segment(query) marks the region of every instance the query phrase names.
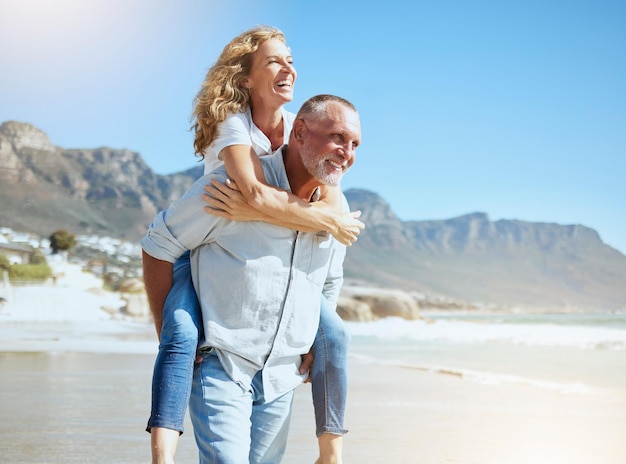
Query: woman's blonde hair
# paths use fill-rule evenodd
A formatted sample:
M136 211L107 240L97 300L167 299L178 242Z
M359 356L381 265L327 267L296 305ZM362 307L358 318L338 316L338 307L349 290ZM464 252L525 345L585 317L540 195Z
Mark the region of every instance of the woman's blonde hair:
M204 159L204 151L211 143L215 137L218 124L226 119L229 113L246 111L249 104L249 91L241 86L242 80L250 74L252 63L252 56L262 44L268 40L276 38L287 44L283 32L276 28L268 26L258 26L241 34L233 39L227 44L216 62L208 71L199 91L194 100L194 106L191 129L195 132L194 148L195 154Z

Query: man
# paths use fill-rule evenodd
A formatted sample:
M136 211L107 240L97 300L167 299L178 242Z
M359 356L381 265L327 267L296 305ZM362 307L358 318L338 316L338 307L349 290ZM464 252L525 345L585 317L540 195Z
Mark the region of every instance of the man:
M195 368L190 409L201 462L238 463L278 463L284 454L294 388L302 382L305 375L299 373L301 357L309 351L317 331L321 293L335 305L342 281L342 265L346 250L327 233L304 233L262 222L237 222L202 212L204 187L214 179L225 180L225 168L220 168L196 182L186 194L158 216L142 242L144 250L144 278L150 285L147 291L167 294L168 288L155 289L155 282L171 285L172 263L187 250L191 250L192 276L201 307L205 339L200 345L203 361ZM297 116L288 143L272 155L260 157L267 181L308 201L314 201L321 185L338 185L342 176L352 165L361 134L358 114L352 104L340 97L321 95L306 101Z

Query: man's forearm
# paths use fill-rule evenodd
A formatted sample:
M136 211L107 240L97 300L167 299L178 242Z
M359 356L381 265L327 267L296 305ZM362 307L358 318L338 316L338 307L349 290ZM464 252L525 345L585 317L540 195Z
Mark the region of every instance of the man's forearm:
M163 307L168 294L171 289L173 280L173 264L169 262L157 259L142 251L143 273L145 287L150 308L154 321L157 334L160 338L163 316Z

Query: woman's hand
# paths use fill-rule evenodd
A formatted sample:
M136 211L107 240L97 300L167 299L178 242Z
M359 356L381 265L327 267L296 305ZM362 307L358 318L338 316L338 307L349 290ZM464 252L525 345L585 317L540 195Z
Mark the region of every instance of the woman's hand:
M225 184L212 178L210 185L204 186L205 194L202 195L203 200L209 205L204 208L208 213L231 220L242 221L263 221L268 222L297 230L312 231L312 230L293 224L278 221L255 209L247 203L233 180L227 179ZM336 240L346 246L350 246L356 241L359 234L366 226L358 219L361 215L360 211L339 214L330 214L330 232Z
M225 184L213 179L210 185L205 185L204 190L208 192L202 195L203 200L209 205L204 208L206 212L214 215L232 220L241 221L253 221L265 219L265 215L251 207L246 203L244 198L234 181L227 179Z
M353 211L355 212L345 213L338 217L338 221L335 228L331 233L336 240L346 246L351 246L356 241L358 236L365 226L358 218L361 216L361 211Z

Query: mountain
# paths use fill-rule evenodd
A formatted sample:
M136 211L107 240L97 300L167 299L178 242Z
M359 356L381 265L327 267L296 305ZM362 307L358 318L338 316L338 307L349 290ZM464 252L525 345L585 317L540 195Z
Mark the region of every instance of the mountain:
M382 197L372 191L352 189L345 192L352 208L363 210L362 219L367 225L356 244L349 248L345 267L347 276L351 281L423 292L464 301L529 308L564 310L620 310L626 308L626 256L603 243L595 231L582 225L564 225L507 220L491 221L485 213L475 213L451 219L435 221L401 221ZM102 147L95 149L64 149L52 145L47 135L30 124L10 121L0 125L0 226L47 235L61 227L77 234L95 234L135 241L141 238L156 212L164 208L202 174L202 166L170 175L158 175L148 167L137 152Z
M165 176L154 173L145 163L138 153L127 150L116 150L104 147L95 149L63 149L52 145L47 135L30 124L9 121L0 125L0 201L2 205L0 220L3 225L14 229L46 233L63 227L76 233L90 233L134 240L141 237L157 211L167 207L171 200L180 196L185 190L202 172L202 166L183 172Z
M362 218L367 226L349 252L350 265L346 268L346 277L377 282L382 285L424 291L464 300L558 310L571 309L626 309L626 256L602 242L597 232L583 225L565 225L507 220L490 221L485 213L475 213L451 219L435 221L400 221L381 197L369 191L352 189L346 192L351 208L363 210Z

